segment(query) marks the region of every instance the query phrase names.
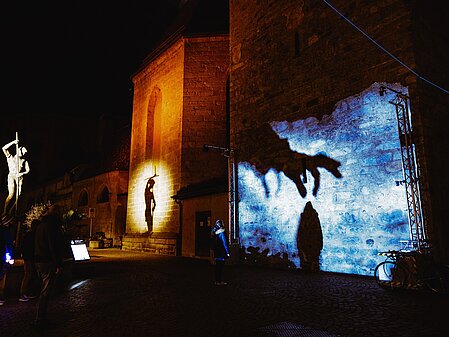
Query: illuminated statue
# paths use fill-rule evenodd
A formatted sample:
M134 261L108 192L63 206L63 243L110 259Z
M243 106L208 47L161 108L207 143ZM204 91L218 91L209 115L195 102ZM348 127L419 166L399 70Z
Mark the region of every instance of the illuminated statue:
M16 137L16 139L3 146L2 150L6 156L9 170L8 177L8 195L5 201L4 209L3 214L4 215L11 211L12 207L9 206L14 196L16 197L15 206L20 195L22 187L23 176L30 172L29 164L23 157L27 152L26 147L18 147L19 140ZM9 148L13 145L16 145L16 152L14 156L9 152Z
M323 238L321 226L318 214L309 200L305 206L304 210L301 214L299 225L297 240L297 245L301 264L301 268L305 270L318 271L320 270L319 258L323 247Z
M155 184L155 180L153 178L157 176L156 173L155 175L149 178L146 184L145 191L145 202L146 206L145 213L145 219L147 223L148 231L150 234L153 230L153 218L154 212L156 205L156 203L153 190Z

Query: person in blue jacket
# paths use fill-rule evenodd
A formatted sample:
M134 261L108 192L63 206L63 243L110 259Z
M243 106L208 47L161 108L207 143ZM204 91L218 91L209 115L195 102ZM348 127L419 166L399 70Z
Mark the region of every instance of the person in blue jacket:
M230 257L230 253L228 239L226 235L223 221L219 219L215 224L212 231L212 247L214 251L215 265L215 285L220 286L228 284L222 280L222 276L223 268L225 264L225 260Z
M14 264L13 253L13 245L10 231L9 227L9 223L12 218L8 219L4 216L0 221L0 268L0 306L5 305L5 294L4 294L6 282L6 275L9 265Z

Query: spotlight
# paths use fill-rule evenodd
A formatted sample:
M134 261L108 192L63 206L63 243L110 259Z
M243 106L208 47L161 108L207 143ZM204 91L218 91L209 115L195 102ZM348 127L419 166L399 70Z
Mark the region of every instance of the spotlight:
M385 92L386 92L386 88L384 86L380 86L379 90L379 94L380 96L384 96Z
M206 144L204 144L203 147L203 152L208 152L209 150L209 146Z

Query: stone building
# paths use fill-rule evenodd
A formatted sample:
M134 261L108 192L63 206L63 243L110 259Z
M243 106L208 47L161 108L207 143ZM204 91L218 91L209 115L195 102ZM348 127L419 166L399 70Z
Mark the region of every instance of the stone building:
M125 234L128 179L128 171L122 170L115 170L106 172L75 182L72 187L72 198L71 203L77 211L86 214L88 217L81 220L75 225L79 226L80 236L84 237L88 237L97 232L104 232L107 238L112 238L115 246L121 246L121 237Z
M87 240L93 234L97 232L104 232L106 237L113 239L114 246L120 246L121 242L121 238L125 233L128 178L128 171L124 170L114 170L96 174L92 176L87 174L79 180L74 181L69 173L63 176L33 187L24 193L23 202L20 203L21 207L21 213L25 213L29 211L33 205L40 204L49 203L60 205L66 214L70 210L75 211L83 217L79 219L75 219L67 226L70 236L74 238L82 238Z
M144 61L141 67L132 77L134 93L130 166L126 235L122 246L126 249L139 249L162 254L181 254L187 256L209 256L208 242L211 222L218 218L227 218L227 159L219 154L207 153L203 151L205 143L225 147L227 140L226 117L226 85L229 74L228 5L226 1L189 1L162 41Z
M441 2L431 7L417 1L395 0L365 1L306 1L288 0L282 1L230 0L230 51L231 65L230 88L231 146L238 150L239 207L239 234L243 260L278 265L294 268L301 267L307 258L303 261L298 247L301 215L308 201L318 216L322 237L309 244L317 246L322 238L320 265L321 270L369 275L380 260L377 252L401 248L403 242L410 241L423 247L428 240L439 259L448 260L448 225L446 212L449 186L447 175L449 143L446 131L448 123L449 83L447 57L448 30L444 29L446 12Z
M443 29L445 8L431 9L416 1L397 0L365 1L281 1L231 0L229 15L230 30L229 42L224 30L210 29L212 14L200 30L193 22L204 22L193 13L213 13L203 8L207 1L188 1L183 16L133 77L134 95L126 248L189 256L208 256L207 247L203 243L214 219L225 218L232 239L240 246L241 261L297 268L311 265L322 270L369 275L380 260L377 252L409 246L413 249L424 249L429 243L439 259L448 260L448 228L445 211L449 181L446 177L448 140L445 136L449 84L444 56L448 32ZM226 176L238 184L238 197L233 198ZM228 161L237 163L238 171L236 178L225 168ZM224 151L212 153L200 151L206 143ZM233 212L237 214L237 221L232 221Z
M91 132L96 136L91 138L86 134L86 141L90 140L89 144L97 145L88 147L92 154L93 160L88 164L80 164L69 170L63 175L56 178L35 183L25 189L19 200L18 214L20 219L30 210L33 205L49 203L60 205L66 213L70 210L83 215L83 218L73 220L67 228L71 237L77 237L88 239L94 232L104 232L107 238L113 239L113 244L118 247L121 243L121 237L125 234L128 180L130 128L123 120L102 115L97 122L92 124L97 128L97 132ZM36 167L37 163L30 163L31 169L38 170L43 168Z

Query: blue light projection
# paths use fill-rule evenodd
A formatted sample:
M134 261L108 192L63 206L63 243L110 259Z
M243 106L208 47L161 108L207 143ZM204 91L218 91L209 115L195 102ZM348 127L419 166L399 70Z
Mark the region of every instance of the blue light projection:
M263 170L249 162L240 162L238 170L239 188L239 221L241 245L247 256L258 254L285 259L294 267L301 267L298 249L298 230L301 214L309 200L318 214L323 246L319 260L320 270L365 275L370 275L380 259L376 252L400 248L399 241L410 239L405 187L395 182L404 180L395 108L388 102L394 98L390 91L379 97L379 83L374 83L370 88L337 103L333 112L319 120L313 117L292 122L278 121L269 124L280 139L287 140L292 153L303 154L310 157L324 155L340 163L339 169L341 177L320 168L321 178L316 197L312 192L316 176L312 176L310 172L303 171L307 178L304 184L307 194L303 197L299 194L298 184L293 181L284 166ZM406 87L392 84L383 84L400 91L407 93Z

